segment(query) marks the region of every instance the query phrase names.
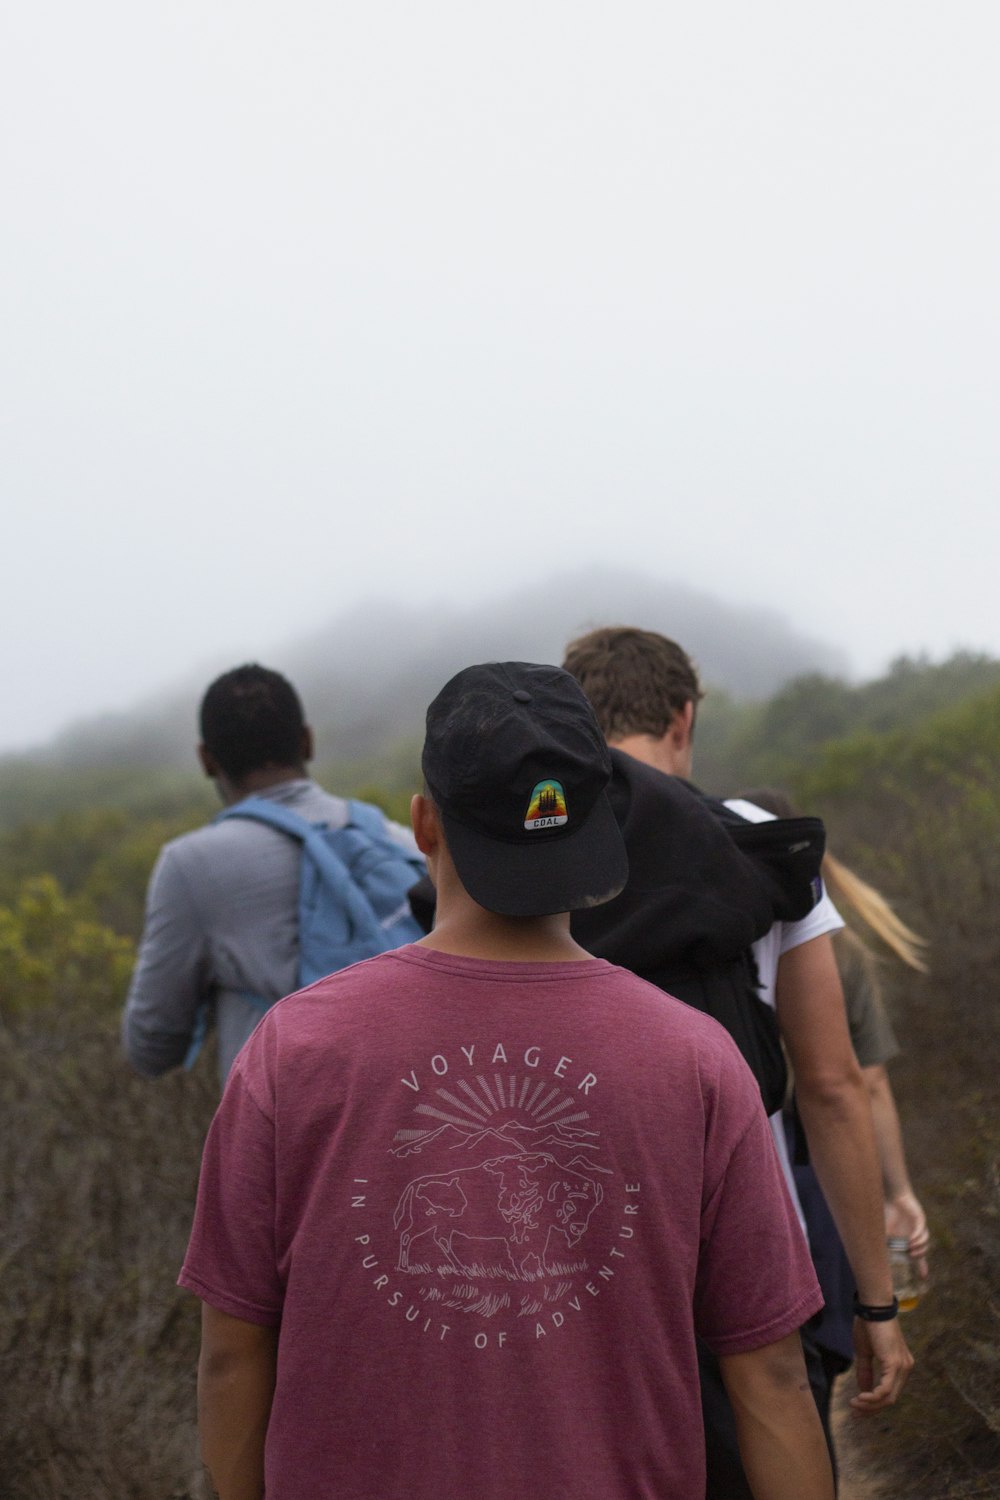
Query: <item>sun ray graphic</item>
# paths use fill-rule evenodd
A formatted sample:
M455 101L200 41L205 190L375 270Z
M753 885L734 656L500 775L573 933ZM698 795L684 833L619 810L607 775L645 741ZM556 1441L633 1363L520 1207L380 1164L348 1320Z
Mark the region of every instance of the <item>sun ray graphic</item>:
M550 1109L541 1110L541 1106L535 1117L542 1123L553 1118L565 1110L572 1107L574 1102L573 1098L566 1094L561 1101Z
M473 1103L476 1107L479 1114L479 1118L486 1122L489 1116L482 1099L472 1088L467 1080L461 1079L458 1084L458 1088L462 1090Z
M536 1106L528 1111L537 1119L541 1113L561 1091L557 1087L550 1090L549 1094Z
M435 1091L438 1097L481 1123L487 1122L489 1117L481 1108L474 1109L444 1088L439 1088Z
M477 1075L477 1081L482 1089L489 1103L491 1113L495 1113L500 1107L494 1099L487 1082L483 1075Z
M423 1103L416 1106L415 1113L433 1118L459 1126L468 1131L471 1127L468 1119L440 1110L429 1104Z
M414 1114L428 1120L426 1128L397 1131L394 1138L399 1144L437 1139L444 1126L456 1127L468 1141L497 1130L504 1136L511 1127L546 1141L553 1139L546 1132L584 1124L590 1117L589 1111L580 1109L573 1095L531 1075L510 1074L506 1079L496 1073L492 1085L480 1074L476 1080L482 1093L476 1091L466 1079L457 1080L456 1093L440 1086L434 1092L441 1103L421 1102L414 1106ZM491 1124L494 1116L514 1111L522 1116L522 1123L509 1119L500 1124ZM530 1151L536 1149L525 1136L520 1138L520 1151ZM525 1114L535 1123L528 1125L523 1120ZM592 1147L597 1141L581 1143Z
M531 1113L535 1101L545 1086L544 1080L539 1080L528 1101L525 1107L528 1113Z

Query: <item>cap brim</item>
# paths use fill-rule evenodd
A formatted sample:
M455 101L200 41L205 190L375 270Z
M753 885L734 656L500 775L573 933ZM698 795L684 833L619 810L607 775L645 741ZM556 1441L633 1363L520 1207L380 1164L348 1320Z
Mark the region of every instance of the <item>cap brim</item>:
M605 791L601 792L586 820L570 831L515 843L491 839L442 811L441 816L449 849L461 882L473 900L491 912L507 916L544 916L603 904L619 894L628 880L628 861L622 834Z

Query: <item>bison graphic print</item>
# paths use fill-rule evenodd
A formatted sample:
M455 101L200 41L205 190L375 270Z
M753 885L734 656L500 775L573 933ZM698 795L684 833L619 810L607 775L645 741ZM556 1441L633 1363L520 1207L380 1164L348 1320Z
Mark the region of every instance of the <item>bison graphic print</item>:
M426 1134L403 1131L404 1143L394 1148L393 1156L431 1159L435 1167L410 1181L396 1205L394 1223L399 1237L398 1270L413 1274L531 1284L588 1270L584 1241L592 1216L605 1197L601 1178L611 1174L599 1161L598 1132L580 1127L590 1113L577 1111L564 1122L553 1118L575 1106L573 1097L532 1075L529 1062L522 1077L495 1074L491 1085L483 1074L462 1081L464 1098L445 1088L436 1089L437 1098L454 1112L449 1122ZM506 1046L500 1041L493 1046L491 1062L507 1062ZM542 1064L539 1048L522 1049L537 1069Z
M437 1268L479 1278L500 1277L522 1281L587 1269L586 1258L570 1258L579 1240L585 1235L592 1212L602 1200L603 1190L599 1180L565 1167L549 1152L526 1154L521 1152L460 1169L453 1176L446 1173L418 1178L407 1187L396 1210L394 1225L400 1232L398 1269L409 1272L425 1272Z
M600 1294L590 1277L610 1282L636 1229L640 1183L627 1183L602 1158L601 1138L588 1099L599 1083L595 1071L576 1067L572 1056L558 1047L494 1037L432 1052L400 1079L400 1093L413 1096L386 1152L392 1166L351 1183L367 1190L351 1199L356 1210L371 1211L403 1166L411 1170L400 1192L394 1189L390 1239L382 1212L355 1238L364 1251L362 1269L379 1269L376 1290L392 1289L385 1301L427 1332L435 1326L441 1339L472 1335L481 1349L489 1340L484 1325L502 1326L501 1344L519 1333L536 1340L563 1326L566 1311L582 1312L585 1298Z

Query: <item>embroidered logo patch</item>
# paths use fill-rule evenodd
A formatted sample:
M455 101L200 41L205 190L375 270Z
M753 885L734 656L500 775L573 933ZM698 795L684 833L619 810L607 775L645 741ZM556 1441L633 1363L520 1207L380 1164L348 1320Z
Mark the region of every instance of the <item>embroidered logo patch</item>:
M567 804L563 787L559 781L549 779L538 783L532 792L524 822L524 829L531 831L546 828L562 826L568 822Z

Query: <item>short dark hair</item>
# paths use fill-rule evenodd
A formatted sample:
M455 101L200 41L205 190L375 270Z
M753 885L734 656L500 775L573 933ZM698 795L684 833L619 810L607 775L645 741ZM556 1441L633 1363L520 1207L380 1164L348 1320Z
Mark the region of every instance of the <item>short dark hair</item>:
M682 648L672 640L657 633L633 627L606 627L594 630L569 644L563 667L577 679L591 703L607 739L613 741L641 732L659 737L666 733L675 717L691 701L695 707L703 696L696 668Z
M202 741L228 777L238 780L253 771L271 766L290 767L302 764L304 715L301 702L293 686L279 673L256 664L247 664L223 674L208 687L200 705L199 722Z

